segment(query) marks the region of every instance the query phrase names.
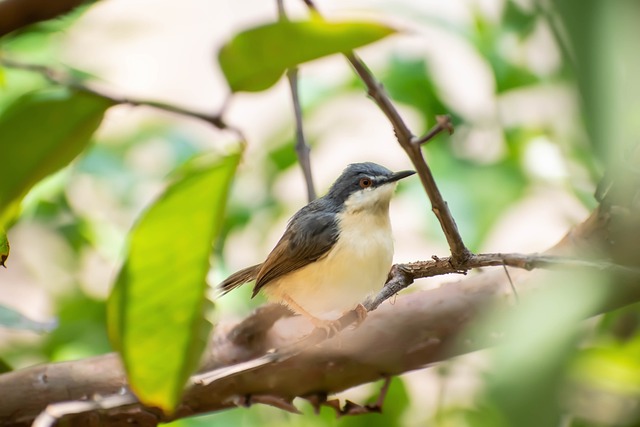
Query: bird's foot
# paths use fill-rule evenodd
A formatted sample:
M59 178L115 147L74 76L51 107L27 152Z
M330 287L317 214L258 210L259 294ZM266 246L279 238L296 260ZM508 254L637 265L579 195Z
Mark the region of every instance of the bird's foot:
M339 320L329 320L318 318L314 316L310 316L309 319L317 329L321 329L325 331L327 338L330 338L338 334L341 329Z
M368 316L368 312L366 308L361 304L359 304L352 310L356 313L357 319L354 325L355 329L356 328L362 324L367 317Z
M332 320L322 319L315 316L306 310L295 301L289 296L285 294L283 297L283 301L290 307L295 311L299 313L311 321L311 322L316 328L324 331L326 335L326 338L330 338L334 336L339 333L341 329L339 320Z

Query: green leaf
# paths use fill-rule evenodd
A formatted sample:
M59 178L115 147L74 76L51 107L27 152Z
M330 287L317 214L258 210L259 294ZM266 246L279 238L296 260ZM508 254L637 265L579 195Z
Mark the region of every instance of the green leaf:
M5 361L1 359L0 360L0 374L10 372L13 370L11 366Z
M57 321L43 322L39 322L28 318L14 309L1 305L0 306L0 327L22 330L28 330L36 332L48 332L54 329L57 325Z
M305 21L281 21L252 28L238 34L220 50L218 59L223 72L232 91L262 91L275 84L286 70L299 64L336 53L346 53L356 48L376 41L395 32L393 28L377 23L357 21L332 23L319 19Z
M208 330L204 315L206 300L206 280L212 243L221 229L223 215L230 184L240 158L239 153L220 159L195 158L180 169L179 176L144 214L131 232L128 257L120 272L108 303L108 320L110 339L122 356L131 387L142 402L169 412L178 404L185 382L199 359Z
M499 425L525 427L559 425L562 412L560 401L567 391L566 375L569 364L575 356L577 345L580 341L581 321L597 312L610 291L610 277L593 271L557 271L530 285L536 287L536 293L529 295L512 310L487 313L488 321L475 323L472 328L479 327L484 337L503 335L506 341L492 352L492 369L487 370L485 390L479 398L480 405L495 408L506 422L497 424L494 417L488 418L495 423L485 423L477 425Z
M0 228L0 266L6 267L5 263L9 256L10 252L10 247L8 239L4 229Z
M503 13L503 25L511 31L515 32L521 40L522 40L531 35L535 28L538 18L537 12L533 11L529 12L522 8L519 4L514 1L507 1Z
M28 93L17 99L0 114L0 225L6 222L8 214L31 187L43 178L67 165L83 150L102 121L104 113L113 103L106 99L89 93L72 91L61 88Z

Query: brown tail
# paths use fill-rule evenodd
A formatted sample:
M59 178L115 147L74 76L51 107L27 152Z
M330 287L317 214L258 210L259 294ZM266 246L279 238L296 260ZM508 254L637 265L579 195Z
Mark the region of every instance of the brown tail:
M255 280L260 269L263 264L258 264L243 269L233 274L226 279L221 283L217 287L220 292L220 296L224 295L234 289L240 286L245 283Z

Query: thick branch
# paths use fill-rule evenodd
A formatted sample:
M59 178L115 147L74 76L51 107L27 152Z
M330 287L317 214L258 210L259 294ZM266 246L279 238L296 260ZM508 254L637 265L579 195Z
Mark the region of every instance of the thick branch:
M361 384L422 367L450 357L496 344L500 334L464 335L465 326L479 318L487 304L492 303L492 310L509 310L504 274L499 270L494 271L430 291L416 293L398 298L394 305L380 306L357 330L344 330L339 338L327 341L320 347L313 347L283 362L259 367L252 371L221 379L208 386L193 384L184 397L183 404L175 415L169 418L141 406L111 409L100 414L102 425L115 425L124 418L140 421L140 425L152 425L159 420L165 420L234 407L238 396L257 395L275 396L286 401L295 397L321 393L332 393ZM51 402L82 399L97 392L115 395L126 378L114 354L84 360L40 366L0 376L0 387L3 397L0 407L0 424L27 425ZM264 346L281 346L293 343L307 330L305 320L296 317L281 321L266 336ZM252 356L246 347L233 345L223 333L214 338L215 346L206 359L212 368L236 359ZM640 300L640 287L621 287L627 304ZM86 416L70 416L75 425L86 425ZM520 281L519 288L526 286Z
M325 341L319 346L311 346L287 359L235 375L220 378L208 385L195 381L185 394L183 403L173 418L228 408L247 401L237 396L257 395L261 397L252 401L269 402L286 407L285 403L294 397L320 393L333 393L360 384L422 367L447 358L495 344L500 334L484 332L469 333L464 328L478 319L491 303L491 310L510 310L513 306L504 272L497 269L428 291L417 292L397 298L394 304L380 305L358 329L341 331L340 337ZM127 382L116 355L112 354L84 360L38 366L0 375L0 425L28 425L49 403L84 399L97 393L104 396L118 393ZM469 259L475 265L510 265L526 268L562 263L572 268L607 269L607 274L619 280L611 298L603 303L601 310L614 308L640 301L640 280L634 270L600 262L578 261L570 257L583 256L604 242L609 221L596 211L585 223L575 229L552 250L557 256L542 255L528 256L513 254L484 254ZM262 323L272 324L277 317L272 310L265 308L238 327L235 323L218 325L201 369L212 370L254 359L272 348L292 348L310 331L310 325L299 317L278 320L271 329L263 328ZM170 418L140 404L90 413L94 420L98 415L105 426L125 425L123 420L136 421L141 425L151 425ZM408 277L420 277L444 271L455 272L446 258L405 265L401 271ZM554 273L538 271L529 273L523 268L514 279L523 298L541 275ZM88 415L69 415L73 425L87 425Z
M234 396L253 395L275 395L286 399L321 392L332 393L381 378L383 374L392 375L419 368L452 355L444 351L469 320L477 316L482 305L493 300L505 300L497 297L504 290L497 275L481 275L471 281L449 285L432 291L420 292L398 299L394 305L386 305L373 312L358 329L342 331L340 338L327 341L320 347L313 347L283 362L260 367L252 371L221 379L208 386L194 384L186 394L175 418L233 407ZM0 425L28 425L51 402L78 400L99 393L103 395L116 394L126 380L116 355L112 354L89 359L38 366L0 376ZM204 362L209 369L257 356L250 348L233 344L224 330L233 329L233 325L227 326L221 325L212 341L215 345ZM309 330L305 320L297 317L280 321L266 336L259 348L290 346ZM150 411L139 406L136 411L128 409L125 416L135 420L138 415L147 419ZM117 409L102 414L102 425L113 425ZM478 349L478 345L466 345L466 352ZM79 416L75 425L83 425Z

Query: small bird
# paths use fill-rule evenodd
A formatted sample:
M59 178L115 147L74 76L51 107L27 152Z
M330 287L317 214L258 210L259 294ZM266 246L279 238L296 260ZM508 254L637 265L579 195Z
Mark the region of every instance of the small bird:
M234 273L219 285L222 295L243 284L255 280L252 298L261 290L271 302L284 304L294 311L310 319L315 326L324 327L346 311L357 307L369 296L380 289L386 281L392 264L393 242L389 216L389 204L398 180L413 175L414 171L393 172L377 164L369 162L350 164L332 185L326 195L311 202L298 211L289 221L284 234L263 263L251 266Z

